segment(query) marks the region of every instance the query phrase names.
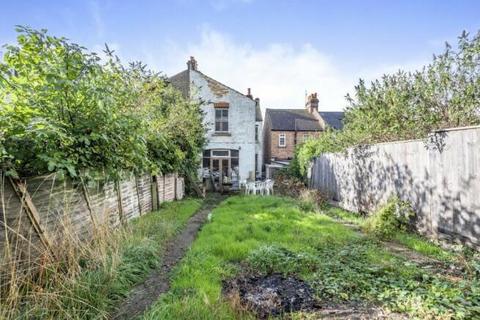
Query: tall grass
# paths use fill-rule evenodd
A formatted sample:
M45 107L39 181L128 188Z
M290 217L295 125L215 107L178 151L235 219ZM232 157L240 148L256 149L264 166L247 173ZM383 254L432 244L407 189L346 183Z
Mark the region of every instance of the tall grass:
M199 200L190 199L166 204L159 211L147 214L130 222L127 226L114 230L106 223L95 223L89 240L84 240L74 230L69 220L62 221L58 236L60 240L51 252L37 247L32 239L21 238L21 224L28 221L19 221L16 232L15 242L8 243L8 248L3 248L4 256L0 265L1 279L0 319L100 319L108 317L108 313L119 299L125 296L132 287L146 276L150 270L159 264L162 247L186 222L201 205Z

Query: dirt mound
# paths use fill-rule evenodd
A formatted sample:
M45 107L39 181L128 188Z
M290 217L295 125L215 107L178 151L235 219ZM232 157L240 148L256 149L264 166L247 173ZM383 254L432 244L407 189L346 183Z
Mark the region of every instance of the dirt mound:
M290 276L285 276L278 274L263 276L244 276L225 282L223 286L223 293L232 301L238 302L240 306L254 312L260 318L264 318L289 312L302 310L306 311L315 309L317 304L314 298L313 291L309 285L303 281Z

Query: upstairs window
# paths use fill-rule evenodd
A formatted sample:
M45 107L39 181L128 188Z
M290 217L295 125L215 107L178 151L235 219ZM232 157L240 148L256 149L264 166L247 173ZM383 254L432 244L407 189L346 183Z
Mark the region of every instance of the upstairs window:
M255 126L255 141L258 142L259 140L259 126L257 123Z
M278 143L279 147L286 147L286 134L282 133L283 134L279 134L279 141Z
M227 132L229 131L228 112L228 108L222 108L216 107L215 110L215 131L218 132Z

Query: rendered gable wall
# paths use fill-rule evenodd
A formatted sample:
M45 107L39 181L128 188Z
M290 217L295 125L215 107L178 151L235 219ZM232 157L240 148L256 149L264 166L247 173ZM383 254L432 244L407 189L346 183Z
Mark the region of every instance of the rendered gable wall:
M190 93L192 99L200 99L206 103L201 107L205 113L204 121L205 125L208 129L207 136L208 143L205 149L235 149L239 150L239 169L240 179L247 179L255 170L255 152L260 152L258 156L259 166L261 169L262 161L261 148L256 148L255 133L255 101L240 93L210 78L195 70L190 70ZM225 102L229 103L229 127L230 135L216 135L214 129L215 117L214 104L218 102Z

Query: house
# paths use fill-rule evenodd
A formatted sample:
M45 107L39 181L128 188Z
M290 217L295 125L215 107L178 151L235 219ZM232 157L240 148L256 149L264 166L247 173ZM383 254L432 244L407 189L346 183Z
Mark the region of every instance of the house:
M202 109L204 113L204 124L207 129L207 144L203 151L202 170L204 177L211 175L215 177L224 176L236 181L247 179L254 179L256 175L260 174L263 165L262 132L262 115L260 109L260 102L258 98L254 99L249 88L246 95L204 74L198 70L198 62L191 56L187 64L187 69L169 78L170 83L179 90L186 98L202 102Z
M318 100L316 92L308 96L305 108L287 109L276 109L266 108L265 119L263 134L264 162L269 165L266 168L266 176L270 176L270 169L280 168L288 164L288 161L293 158L296 146L311 138L317 137L329 127L338 130L342 129L344 112L318 112Z

